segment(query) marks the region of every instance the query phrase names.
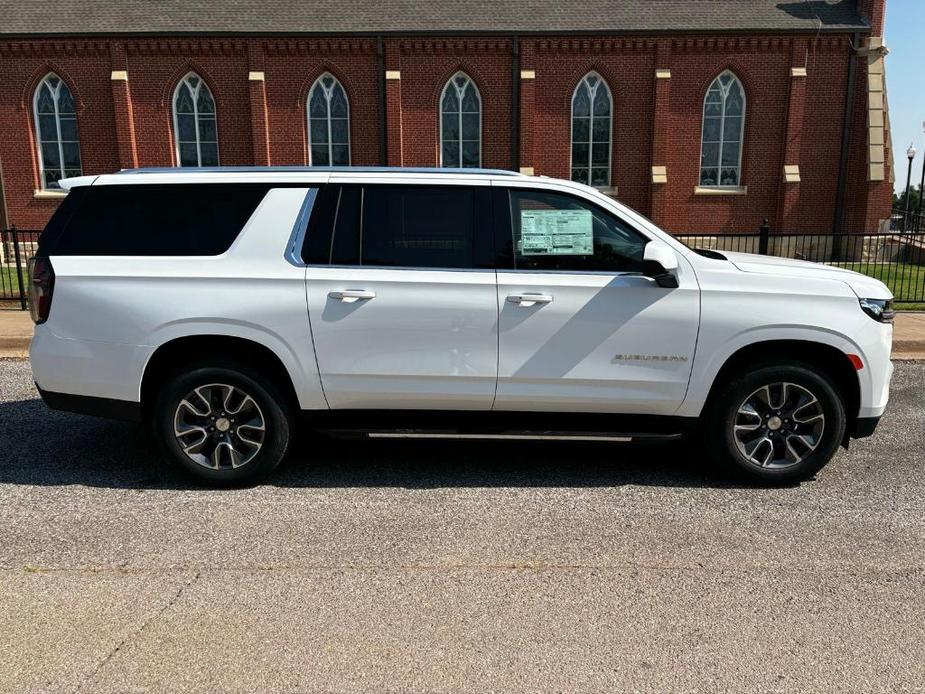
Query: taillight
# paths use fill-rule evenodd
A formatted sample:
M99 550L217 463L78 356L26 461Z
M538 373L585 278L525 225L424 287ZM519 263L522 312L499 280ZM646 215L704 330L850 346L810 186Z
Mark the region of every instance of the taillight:
M44 323L48 318L52 300L55 276L50 259L46 257L34 257L29 264L30 284L29 301L31 317L35 324Z

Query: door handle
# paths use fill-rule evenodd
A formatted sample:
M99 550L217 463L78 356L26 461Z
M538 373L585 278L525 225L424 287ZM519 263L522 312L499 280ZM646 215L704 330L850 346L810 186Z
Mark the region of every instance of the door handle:
M375 292L366 290L345 290L341 291L332 291L328 293L329 298L341 301L347 303L352 303L361 300L370 300L376 297Z
M530 307L539 304L547 304L553 302L553 296L545 294L531 293L527 293L523 294L508 295L506 301L526 307Z

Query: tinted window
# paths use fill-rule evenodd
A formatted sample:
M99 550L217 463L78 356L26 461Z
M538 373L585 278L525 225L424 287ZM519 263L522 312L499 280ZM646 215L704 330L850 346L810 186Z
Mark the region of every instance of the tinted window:
M87 185L71 189L59 205L47 224L39 240L38 253L48 255L51 249L55 248L58 241L72 216L78 208L90 189Z
M343 186L340 190L331 253L331 262L336 265L344 265L357 264L360 253L360 217L363 192L361 187L355 186Z
M302 260L308 264L328 264L330 259L332 233L339 202L340 192L340 187L335 185L326 185L321 187L314 201L308 223L302 251Z
M449 268L470 268L474 266L473 257L476 211L476 190L463 187L444 187L374 186L366 188L363 203L363 217L361 239L361 261L363 265L384 266Z
M508 194L515 269L532 270L588 271L611 272L641 272L643 268L643 253L646 239L621 221L597 207L578 198L544 191L511 189Z
M90 186L49 254L65 255L219 255L229 248L270 188L262 184L182 184L136 185Z

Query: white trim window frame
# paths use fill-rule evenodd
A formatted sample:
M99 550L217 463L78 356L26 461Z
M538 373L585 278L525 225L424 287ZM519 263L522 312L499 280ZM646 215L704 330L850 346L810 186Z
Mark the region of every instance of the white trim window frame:
M729 70L725 70L712 81L704 97L702 112L702 124L699 175L699 186L704 188L737 189L742 185L741 171L746 109L746 97L744 88L738 77ZM727 157L727 153L734 146L734 157ZM734 160L735 164L726 162Z
M60 76L52 72L47 74L38 84L33 95L33 113L39 168L40 190L57 190L59 179L82 175L79 134L76 110L71 90ZM57 164L52 163L53 155L57 157ZM49 181L49 174L53 177Z
M308 126L309 164L323 166L350 166L352 159L350 131L350 103L346 90L338 79L329 72L324 72L313 84L308 93L306 104L306 113ZM325 114L312 115L312 99L318 89L324 101ZM312 121L323 122L322 132L326 135L326 141L314 141ZM327 150L327 162L317 162L313 149L317 147L322 147ZM335 98L342 95L345 115L334 115ZM343 121L344 129L343 137L340 133L335 133L335 121ZM343 152L347 153L345 159L340 159Z
M576 86L572 94L570 116L571 120L570 141L570 180L598 188L608 188L611 184L613 128L613 96L608 84L600 74L592 70L584 76ZM580 94L587 98L587 114L582 113L576 114L576 104ZM600 130L606 122L606 138ZM606 113L602 113L604 104L606 98ZM581 154L583 147L587 147L587 153ZM606 158L600 155L605 152Z
M482 99L478 87L468 74L463 71L457 71L447 82L441 93L439 108L439 136L440 145L439 160L441 168L480 168L482 164ZM477 159L466 161L466 144L477 143ZM474 97L476 110L463 110L466 106L466 96L470 94ZM476 138L471 137L472 116L477 116ZM452 96L455 100L456 110L447 110L448 96ZM448 145L455 160L448 163L445 150Z
M217 127L217 111L213 94L202 78L196 72L188 72L178 83L174 90L172 105L176 162L179 167L219 166L219 157ZM190 100L189 106L182 104L185 109L181 114L177 108L184 89ZM181 117L185 120L191 119L192 131L188 125L181 127ZM195 161L189 156L195 151Z

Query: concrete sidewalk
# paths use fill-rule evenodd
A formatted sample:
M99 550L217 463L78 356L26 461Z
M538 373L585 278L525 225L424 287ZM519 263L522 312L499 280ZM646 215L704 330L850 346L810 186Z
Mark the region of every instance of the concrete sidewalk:
M893 358L898 359L925 360L925 312L902 312L897 315L894 327ZM0 358L23 358L27 356L28 345L31 338L33 325L28 312L17 310L0 310Z
M925 312L903 312L897 314L894 326L893 355L894 359L925 359Z

